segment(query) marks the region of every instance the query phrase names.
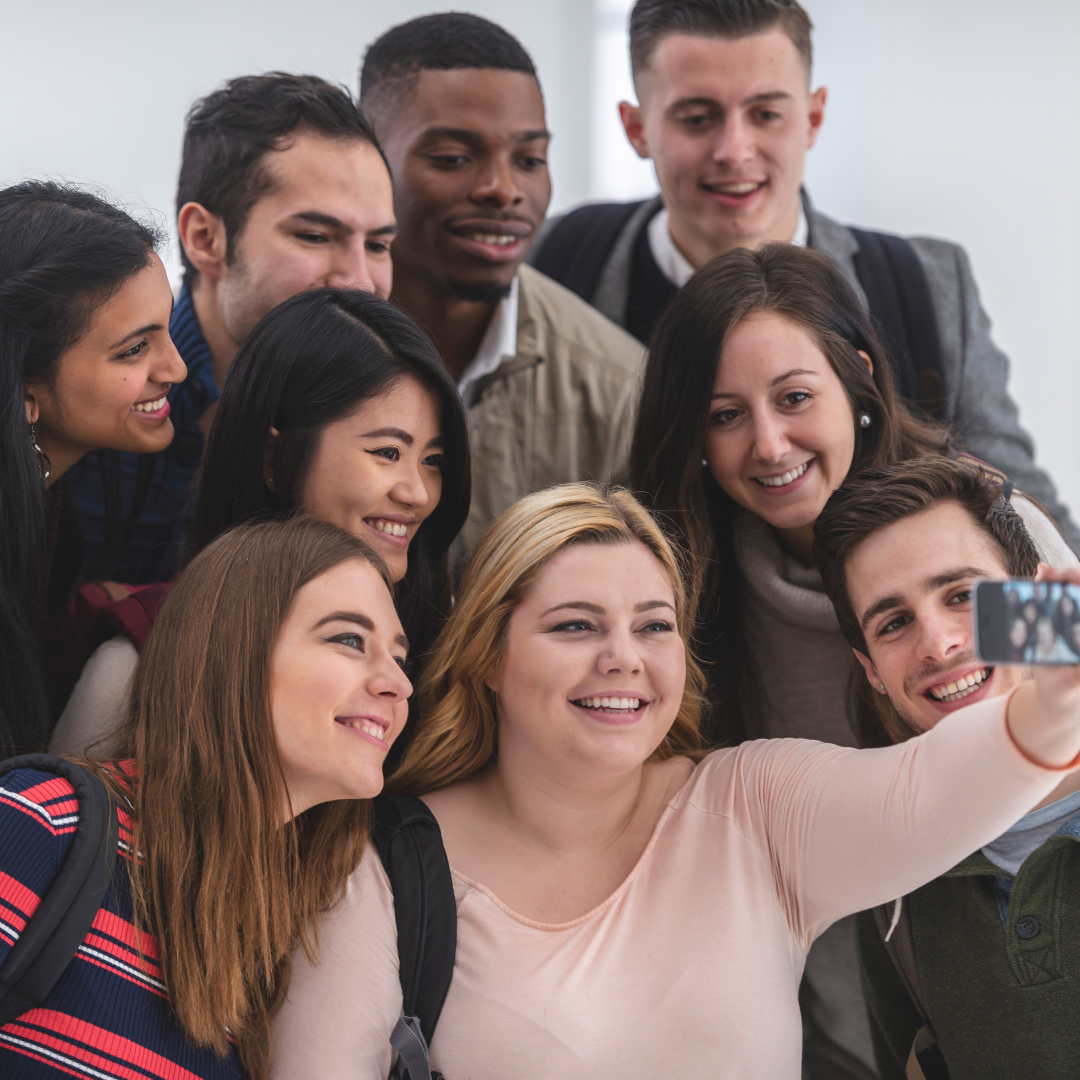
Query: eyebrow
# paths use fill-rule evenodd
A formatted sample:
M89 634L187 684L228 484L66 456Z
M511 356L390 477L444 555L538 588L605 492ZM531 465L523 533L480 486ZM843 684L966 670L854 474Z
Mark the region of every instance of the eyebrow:
M972 566L964 566L949 569L924 580L919 587L918 591L925 594L967 578L990 577L990 572L983 568ZM906 599L898 594L881 598L870 605L860 620L860 628L865 632L870 622L877 616L904 604Z
M303 211L292 215L291 220L296 220L340 230L348 234L353 234L356 230L343 222L337 217L317 211ZM365 233L370 236L389 235L396 235L398 231L397 224L389 224L375 229L369 230Z
M388 437L397 439L409 446L411 446L415 441L412 435L402 429L391 427L385 427L369 432L361 433L360 438L375 438Z
M740 108L759 103L784 100L793 100L793 95L787 91L775 90L760 93L749 97L739 102ZM704 96L697 96L678 99L667 108L673 110L698 105L723 108L716 99Z
M808 369L802 369L796 368L782 374L773 379L768 386L773 387L791 378L802 375L816 376L818 372ZM719 392L712 395L713 400L723 397L732 397L737 395L727 392Z
M371 632L375 631L375 625L370 618L360 613L340 611L326 616L318 621L313 629L318 629L329 623L337 621L354 623ZM406 634L402 633L395 637L395 643L407 649L410 647Z
M424 132L422 140L427 141L442 138L454 139L473 145L480 145L485 141L484 137L478 132L467 129L448 127L433 127ZM532 129L519 132L513 132L509 134L510 139L520 142L528 142L551 138L551 133L546 129Z
M606 609L599 605L584 601L568 601L551 607L541 614L545 615L563 609L584 610L599 615L603 615ZM638 613L662 607L666 607L674 611L674 605L664 600L649 600L640 602L634 606L634 612Z
M164 330L163 324L157 323L146 325L129 333L109 346L109 351L117 349L127 342L136 337L153 332Z

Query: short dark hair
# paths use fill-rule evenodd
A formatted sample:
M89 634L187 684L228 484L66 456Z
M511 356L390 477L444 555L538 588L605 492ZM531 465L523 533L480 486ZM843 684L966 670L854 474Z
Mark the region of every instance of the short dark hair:
M869 536L895 523L948 502L958 503L998 550L1008 574L1014 577L1033 577L1040 556L1022 518L1003 491L1002 477L970 458L951 459L943 456L919 458L861 471L833 492L814 525L814 553L826 592L834 606L843 636L854 648L869 657L867 642L849 595L846 567L854 549ZM875 693L860 672L855 672L849 691L849 716L863 746L884 746L914 735L887 698Z
M226 228L228 262L235 258L235 243L256 201L270 190L272 182L264 166L269 152L284 148L288 137L301 129L334 138L349 137L372 144L382 154L375 132L348 90L315 76L273 72L262 75L239 77L228 82L224 87L195 102L188 112L176 200L177 213L186 203L195 202L222 219ZM180 252L185 271L184 282L190 287L199 274L180 245Z
M739 38L762 33L777 27L789 37L805 64L808 74L812 67L812 23L808 14L796 0L638 0L631 12L629 23L631 66L635 78L646 69L661 38L671 32L701 37Z
M398 96L425 70L489 69L518 72L537 78L536 69L528 53L514 36L497 24L474 14L447 12L419 17L393 27L370 45L364 57L360 75L360 99L366 109L379 113L391 95Z

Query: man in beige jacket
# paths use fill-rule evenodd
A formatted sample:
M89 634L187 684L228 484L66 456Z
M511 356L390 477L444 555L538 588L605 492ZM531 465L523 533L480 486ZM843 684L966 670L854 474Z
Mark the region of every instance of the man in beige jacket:
M551 484L588 479L604 482L625 478L643 356L639 342L562 286L522 263L546 213L551 188L546 159L548 139L543 99L532 62L518 41L497 25L471 14L448 13L421 17L391 29L367 50L361 74L361 102L373 123L391 166L399 231L393 245L394 299L432 338L457 384L468 412L473 460L473 502L462 537L465 553L471 551L489 523L521 495Z

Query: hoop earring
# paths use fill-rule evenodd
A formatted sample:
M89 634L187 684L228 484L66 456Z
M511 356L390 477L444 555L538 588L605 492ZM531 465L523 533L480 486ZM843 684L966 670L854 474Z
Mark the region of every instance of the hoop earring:
M872 421L870 415L864 411L859 418L860 427L865 429L871 426Z
M51 474L51 462L48 456L41 448L36 439L34 424L30 422L29 429L30 441L33 450L37 457L39 467L43 481L48 479Z

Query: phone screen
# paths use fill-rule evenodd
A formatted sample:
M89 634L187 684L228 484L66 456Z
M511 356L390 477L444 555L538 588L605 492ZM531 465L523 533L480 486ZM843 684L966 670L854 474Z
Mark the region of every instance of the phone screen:
M976 584L974 614L978 656L983 661L1006 664L1080 664L1080 587L1069 583L1048 583L1023 580L1003 581L981 581Z

